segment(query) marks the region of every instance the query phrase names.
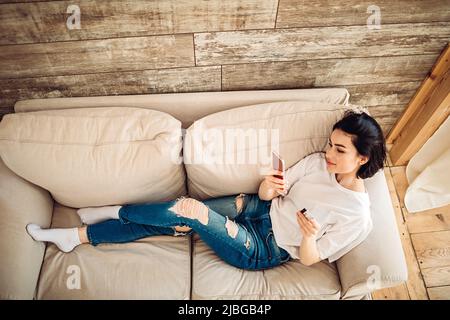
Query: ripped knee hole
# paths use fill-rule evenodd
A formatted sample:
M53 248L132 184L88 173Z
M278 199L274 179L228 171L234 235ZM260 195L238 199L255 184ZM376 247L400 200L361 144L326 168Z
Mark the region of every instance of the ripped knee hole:
M201 202L195 199L189 198L182 198L175 203L169 210L181 216L191 219L197 219L201 224L207 225L209 218L209 210L207 206Z

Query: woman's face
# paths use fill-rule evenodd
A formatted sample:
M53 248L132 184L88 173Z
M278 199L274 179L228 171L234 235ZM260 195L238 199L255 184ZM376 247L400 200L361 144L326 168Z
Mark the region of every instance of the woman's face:
M326 152L327 170L331 173L341 174L348 173L352 173L356 174L360 166L367 162L368 158L359 154L356 149L351 140L351 135L339 129L335 129L331 134L327 145Z

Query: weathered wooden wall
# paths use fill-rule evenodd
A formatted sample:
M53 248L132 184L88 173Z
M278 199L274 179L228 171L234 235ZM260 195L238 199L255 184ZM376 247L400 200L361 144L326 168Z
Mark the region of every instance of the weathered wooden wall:
M347 0L245 0L208 0L114 1L95 0L63 1L22 1L0 0L0 115L12 112L15 101L32 98L233 90L326 87L346 87L351 93L351 103L367 106L387 132L401 113L443 49L450 39L450 0L387 0L369 1ZM71 13L66 13L69 4L78 4L81 14L81 29L68 29L66 22ZM367 21L372 12L367 9L376 4L381 10L381 29L368 28Z

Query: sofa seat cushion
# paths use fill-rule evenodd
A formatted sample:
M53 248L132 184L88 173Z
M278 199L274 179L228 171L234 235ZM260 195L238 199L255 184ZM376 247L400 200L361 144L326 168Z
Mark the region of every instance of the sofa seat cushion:
M304 157L314 152L323 150L326 146L333 124L341 118L345 110L357 107L335 104L310 101L282 101L236 108L212 114L196 121L187 129L183 145L183 154L188 180L188 191L190 196L199 199L204 199L241 193L257 193L264 174L271 168L271 150L278 151L288 168Z
M181 160L182 136L181 123L170 115L162 112L148 109L128 107L94 108L67 109L6 114L0 123L0 155L5 164L19 176L49 191L57 202L74 208L170 200L186 193L184 169Z
M282 299L339 299L341 287L335 264L323 261L309 267L302 265L298 260L292 260L276 268L260 271L250 271L237 268L226 263L213 252L200 238L197 233L193 233L193 259L192 300L215 299L271 299L275 300Z
M37 299L178 299L189 299L191 275L190 236L175 236L160 235L141 239L134 242L122 244L100 244L94 247L88 244L84 244L77 247L70 253L64 253L58 250L54 244L48 243L38 283ZM81 222L74 209L55 203L52 227L69 227L80 226Z

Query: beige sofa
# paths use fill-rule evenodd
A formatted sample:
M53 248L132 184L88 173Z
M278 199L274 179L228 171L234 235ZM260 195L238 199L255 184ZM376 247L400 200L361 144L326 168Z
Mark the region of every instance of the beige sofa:
M49 191L20 177L0 161L0 253L2 262L0 266L0 298L5 299L371 299L371 291L398 285L407 280L407 269L388 188L383 170L365 181L372 203L373 230L365 241L334 263L323 261L307 268L298 261L291 261L274 269L262 271L245 271L226 264L209 249L195 233L189 236L161 236L149 237L125 244L83 245L66 254L61 252L52 244L47 245L33 241L25 231L26 224L32 222L48 227L71 227L81 225L75 208L57 203ZM162 111L173 116L181 121L183 128L188 128L194 121L210 114L238 107L278 101L314 101L345 106L350 98L347 90L336 88L324 89L307 89L161 94L100 97L40 99L20 101L15 104L15 113L33 111L93 107L136 107ZM298 159L291 158L289 166Z

